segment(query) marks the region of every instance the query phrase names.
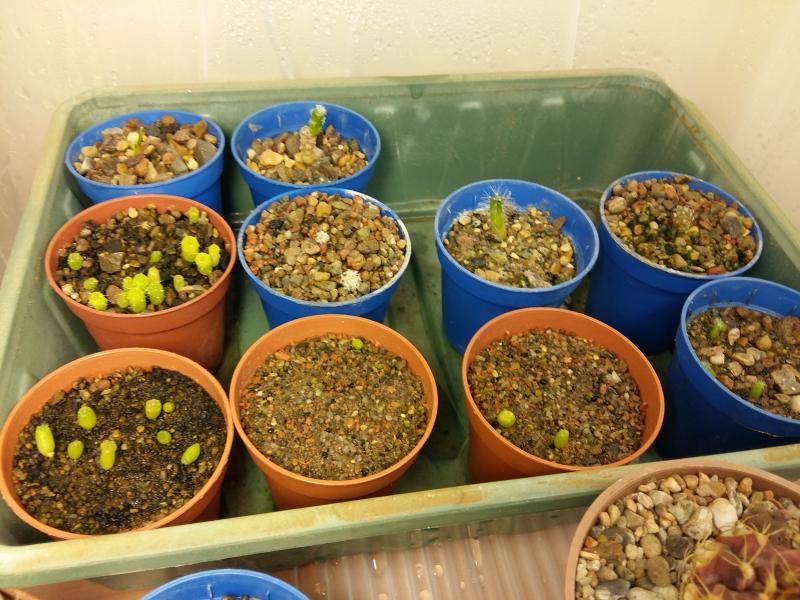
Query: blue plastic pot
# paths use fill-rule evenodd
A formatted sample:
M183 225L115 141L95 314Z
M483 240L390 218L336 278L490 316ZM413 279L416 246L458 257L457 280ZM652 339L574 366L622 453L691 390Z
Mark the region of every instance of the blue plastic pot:
M515 309L527 307L559 307L592 268L598 256L598 234L588 215L575 203L565 196L551 189L531 182L506 179L493 179L469 184L450 194L437 209L434 224L437 255L441 266L443 325L448 340L460 353L464 352L469 341L481 326L496 316ZM519 288L490 282L479 277L460 265L446 250L443 241L454 219L464 212L488 206L488 198L494 191L509 192L513 205L521 209L532 206L549 212L551 220L562 216L566 218L562 231L570 238L575 248L576 274L571 280L548 288Z
M752 261L735 271L718 275L700 275L685 273L654 264L638 255L618 240L609 230L604 208L607 199L611 196L613 187L618 184L624 185L631 179L638 181L649 179L671 178L681 174L665 171L645 171L627 175L610 184L601 197L599 209L601 224L599 231L601 251L599 261L592 275L586 308L588 314L609 324L634 342L645 354L653 354L667 350L671 347L680 318L681 309L686 298L692 291L707 282L741 275L755 265L761 254L763 245L762 233L752 214L732 196L720 188L702 180L693 177L689 183L690 188L704 192L712 192L729 203L737 203L741 213L753 219L752 233L758 242Z
M158 193L176 195L192 199L205 205L217 212L221 213L221 176L224 162L225 136L220 127L205 116L185 111L156 109L133 112L115 117L86 129L71 142L65 154L65 166L75 179L82 192L95 204L122 196ZM151 123L165 115L172 115L179 124L193 123L203 119L208 123L208 131L218 138L217 151L212 159L196 170L180 177L162 182L136 185L114 185L93 181L79 174L73 165L80 153L81 147L92 145L101 139L101 131L110 127L121 127L129 118L136 117L145 124Z
M380 137L376 128L363 116L345 107L325 102L299 101L274 105L253 113L242 121L236 128L232 137L232 152L242 175L251 191L256 206L277 195L298 190L306 191L331 187L353 190L360 192L364 190L372 174L381 149ZM290 184L264 177L248 168L245 162L246 154L253 140L274 136L287 131L297 131L308 122L310 111L316 104L322 104L327 110L325 126L330 124L347 139L352 138L357 140L368 161L365 168L351 176L334 181L318 184Z
M708 283L696 289L688 298L682 310L675 342L675 350L665 384L666 409L664 423L655 445L662 456L670 458L711 454L785 444L800 441L800 420L785 418L759 408L730 391L706 370L693 351L687 334L687 320L693 315L714 306L744 305L777 316L800 315L800 293L780 284L754 278L734 277Z
M237 242L238 254L240 261L253 287L260 298L269 323L272 328L294 319L317 314L343 314L363 317L379 322L384 320L390 299L396 290L402 276L410 262L411 250L411 242L408 231L400 218L392 209L375 199L357 191L329 187L325 188L304 189L280 194L259 205L248 215L239 231ZM397 222L401 237L407 242L405 259L395 277L377 290L355 299L335 302L327 302L300 300L275 291L254 274L248 265L243 253L247 227L258 223L262 212L271 204L283 199L306 195L314 190L346 197L360 196L367 203L377 205L381 210L381 214L391 217Z
M218 569L195 573L171 581L145 595L141 600L220 600L226 595L238 597L246 594L251 597L256 597L262 600L309 600L308 597L292 586L277 578L251 570L235 569Z

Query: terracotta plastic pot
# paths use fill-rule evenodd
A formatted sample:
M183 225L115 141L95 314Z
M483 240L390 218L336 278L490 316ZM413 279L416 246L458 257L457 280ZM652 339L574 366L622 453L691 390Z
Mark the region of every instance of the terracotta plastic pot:
M183 197L158 194L148 194L123 197L101 203L86 209L66 222L51 239L45 254L45 268L48 281L70 310L83 321L100 350L127 347L150 347L177 353L192 359L211 370L217 367L222 357L224 337L224 299L230 285L232 272L236 259L235 237L230 227L221 216L202 204ZM60 289L53 276L58 262L58 251L69 244L87 221L102 222L122 209L146 207L149 203L157 205L160 212L172 208L184 212L191 207L206 211L212 223L224 240L230 257L229 263L222 276L211 288L194 299L178 306L154 313L126 314L99 311L71 299Z
M404 472L410 467L429 437L435 422L438 405L437 389L433 375L423 356L409 341L393 330L381 324L364 318L345 315L315 315L294 320L271 330L254 343L243 355L233 374L230 390L231 412L235 426L249 453L267 480L274 500L279 508L297 508L387 493ZM422 382L428 414L427 428L414 448L402 459L383 471L361 478L349 480L325 480L306 477L287 470L266 458L255 446L245 433L240 420L240 405L241 395L257 369L269 355L289 345L311 338L333 333L360 337L370 341L405 359L409 368Z
M643 465L633 473L620 479L606 489L588 508L578 525L571 544L567 561L564 589L564 600L575 600L575 578L579 555L589 531L597 521L600 513L605 510L618 499L634 491L642 484L654 479L662 479L675 474L681 475L702 472L710 476L716 474L722 479L729 476L738 479L749 477L753 480L753 490L772 490L777 495L791 498L800 504L800 488L796 484L762 470L719 461L703 459L681 459Z
M645 356L624 336L602 322L577 312L556 308L537 307L517 310L498 316L479 329L468 345L462 363L462 379L470 428L469 465L472 482L484 482L570 471L583 471L622 465L635 460L651 446L661 427L664 414L664 397L658 377ZM621 460L605 465L587 467L555 463L525 452L500 435L482 415L473 398L468 383L468 370L473 358L494 341L520 333L548 328L560 329L583 337L610 350L627 363L629 371L639 388L645 422L642 443L639 449Z
M193 361L173 353L147 348L125 348L91 354L66 364L42 378L19 400L10 413L0 434L0 493L16 515L29 525L55 539L83 538L92 536L64 531L44 524L27 513L20 500L11 478L14 451L18 442L19 433L28 423L52 398L58 391L68 391L78 379L86 377L101 377L117 370L132 367L150 369L156 366L182 373L204 388L219 406L226 421L226 442L219 463L209 479L197 494L177 510L163 518L145 525L138 529L150 529L216 518L219 511L220 489L230 453L234 435L227 397L224 390L212 374Z

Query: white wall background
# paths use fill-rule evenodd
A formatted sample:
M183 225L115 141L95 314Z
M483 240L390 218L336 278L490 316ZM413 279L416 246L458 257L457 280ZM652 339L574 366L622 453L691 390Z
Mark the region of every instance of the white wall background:
M800 34L800 0L508 0L503 2L436 0L339 0L335 2L268 0L35 0L0 0L0 274L27 196L51 113L64 99L89 89L119 85L482 72L615 67L636 67L656 70L676 91L697 104L798 227L800 222L796 176L800 175Z

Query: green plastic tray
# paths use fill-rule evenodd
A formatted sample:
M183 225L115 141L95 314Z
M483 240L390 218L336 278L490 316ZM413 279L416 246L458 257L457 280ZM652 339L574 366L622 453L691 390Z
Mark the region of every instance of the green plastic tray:
M763 257L751 274L800 288L800 248L797 236L773 202L700 113L652 74L636 71L595 71L562 73L298 82L158 88L131 88L79 96L55 112L0 294L0 364L4 364L0 393L0 416L6 416L17 399L38 379L60 365L96 349L89 335L46 285L41 261L48 239L63 222L83 207L61 159L70 140L85 127L120 113L149 108L181 108L213 117L229 136L240 119L261 107L288 100L305 99L329 101L349 106L371 119L381 133L384 148L368 192L394 207L406 222L414 241L414 257L393 301L386 322L417 345L432 366L440 389L440 417L425 450L391 496L275 513L264 480L237 443L223 489L222 520L152 531L120 534L85 540L50 542L21 522L0 502L0 586L18 586L146 571L166 579L172 567L257 555L265 557L262 566L288 566L339 553L425 543L441 527L486 521L485 531L503 517L582 505L631 467L584 474L569 474L466 486L467 424L462 404L459 355L445 342L441 326L439 269L434 250L432 218L437 204L453 189L478 179L504 177L532 180L568 194L592 213L606 184L622 174L651 168L687 172L718 184L743 200L761 222L766 240ZM241 353L268 328L262 308L239 271L228 304L228 334L225 360L217 375L225 386ZM800 476L800 446L736 453L731 459L794 477ZM232 160L227 156L223 200L227 217L235 227L252 207L251 197ZM583 289L574 296L574 307L580 308ZM653 357L662 369L669 356ZM135 577L114 579L123 585Z

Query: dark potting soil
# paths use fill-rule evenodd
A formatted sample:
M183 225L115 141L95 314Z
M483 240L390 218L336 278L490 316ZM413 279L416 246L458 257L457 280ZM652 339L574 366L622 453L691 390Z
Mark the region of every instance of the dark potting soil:
M218 138L208 131L208 124L204 119L193 123L178 124L173 116L166 115L152 123L143 123L137 118L130 118L120 127L110 127L101 132L101 139L92 145L82 147L77 160L72 164L80 174L94 181L115 185L134 185L161 182L182 176L198 169L213 158L217 151Z
M479 277L495 283L523 288L542 288L560 284L573 278L576 272L573 246L569 237L561 232L565 218L550 219L550 213L531 207L523 211L512 206L507 199L504 206L505 220L505 230L499 234L493 229L488 208L464 212L454 220L443 241L448 253L461 265Z
M548 329L520 334L496 341L478 354L469 366L468 380L472 396L484 417L501 435L526 452L560 464L589 466L606 464L620 460L637 450L641 445L644 428L644 419L638 387L629 372L627 365L612 352L585 339L562 331ZM509 427L509 414L501 415L501 411L510 411L515 419Z
M313 136L306 127L296 132L283 132L274 137L267 137L254 140L247 152L246 165L253 171L271 179L293 184L314 184L334 181L348 177L365 168L368 162L356 139L343 139L341 135L332 125L328 125L319 135Z
M246 388L241 401L241 419L245 432L255 445L267 458L286 469L308 477L330 480L345 480L365 477L383 470L398 462L416 446L427 426L427 410L421 381L409 369L404 359L367 340L336 335L327 335L302 341L268 356Z
M187 211L169 210L159 214L154 204L144 208L130 208L116 214L102 223L87 221L72 242L58 251L58 263L53 276L64 293L72 299L95 308L92 292L99 292L106 300L106 310L119 313L142 312L155 312L176 306L193 299L209 289L223 274L230 260L230 250L209 219L207 212L196 209ZM197 247L193 260L186 260L193 255L185 255L181 243L187 235L197 239ZM204 253L211 259L208 274L202 274L197 258ZM220 250L216 264L209 253L213 244ZM77 254L80 262L69 266ZM176 282L175 276L182 278L182 282ZM135 288L141 291L130 292Z
M800 329L800 318L795 316L777 317L741 306L721 308L711 308L692 317L687 324L689 339L696 354L710 372L727 388L745 400L763 409L787 418L800 419Z
M130 368L100 379L81 379L66 393L60 392L21 431L14 457L12 474L17 492L27 512L43 523L62 530L85 534L102 534L130 530L160 519L180 508L202 488L217 466L226 442L226 424L219 407L202 387L178 372L155 367L150 371ZM46 457L36 448L35 427L46 424L50 427L55 443L54 456ZM107 470L100 465L100 447L103 440L112 440L117 446L113 466ZM77 412L84 405L90 406L96 414L96 425L88 431L77 423ZM154 420L147 417L144 403L152 399L173 403L173 411L163 408ZM197 442L200 446L199 457L187 466L181 462L185 450ZM68 446L74 439L83 442L85 448L78 459L68 456ZM168 431L171 439L166 445L156 439L159 431Z
M407 240L403 239L397 222L389 215L381 215L380 208L356 195L351 198L314 191L305 196L283 199L270 205L263 211L259 222L247 227L243 254L252 272L274 290L297 299L324 302L350 300L379 289L397 275L408 251Z
M616 185L610 198L605 202L605 216L611 231L622 243L644 258L656 264L687 273L715 275L737 270L753 259L757 244L752 234L753 221L740 212L735 204L729 206L725 200L712 192L705 193L689 189L690 177L678 176L673 178L651 179L640 182L632 180L627 182L626 186Z

